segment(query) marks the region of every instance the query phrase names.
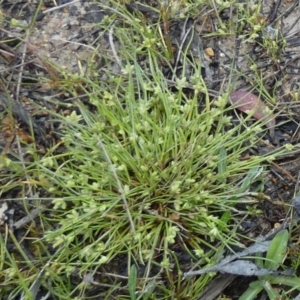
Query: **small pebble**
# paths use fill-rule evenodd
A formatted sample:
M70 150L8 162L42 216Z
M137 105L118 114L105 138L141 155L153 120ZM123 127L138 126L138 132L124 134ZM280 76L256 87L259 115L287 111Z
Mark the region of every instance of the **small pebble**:
M205 53L210 57L214 57L215 53L214 55L214 50L210 47L209 47L205 49Z

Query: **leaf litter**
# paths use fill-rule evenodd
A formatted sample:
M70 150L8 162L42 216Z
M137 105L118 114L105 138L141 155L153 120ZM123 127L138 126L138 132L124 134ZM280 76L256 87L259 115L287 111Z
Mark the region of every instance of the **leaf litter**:
M272 139L275 137L275 129L276 123L274 114L270 110L266 104L258 97L252 93L241 90L236 90L231 93L229 99L230 103L237 109L247 114L252 116L256 119L262 121L268 127L270 135Z

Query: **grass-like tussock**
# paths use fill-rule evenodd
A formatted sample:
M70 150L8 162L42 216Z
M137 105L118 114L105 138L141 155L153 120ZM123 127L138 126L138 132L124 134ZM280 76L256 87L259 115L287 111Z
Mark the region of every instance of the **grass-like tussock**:
M72 111L67 117L52 113L61 125L58 131L64 150L62 154L56 151L57 145L50 149L41 159L32 148L33 160L25 165L5 159L2 165L11 170L12 178L27 178L17 184L24 186L30 184L35 188L42 187L49 197L42 201L51 202L47 213L40 216L38 233L34 227L27 229L35 241L32 245L35 257L34 261L18 246L19 256L8 254L3 247L2 277L6 285L5 289L13 295L23 292L25 297L33 292L35 280L43 279L40 284L48 291L60 299L86 299L90 291L99 286L98 299L167 299L171 296L180 299L196 299L212 276L206 275L182 281L182 273L193 265L183 266L178 253L185 254L200 267L210 266L219 260L224 251L243 244L237 228L243 218L258 211L239 205L260 201L249 197L249 191L258 196L263 189L262 166L275 156L244 156L248 149L255 146L264 129L260 123L232 122L233 108L227 103L232 87L228 86L218 97L212 97L201 74L201 65L184 57L182 70L193 68L193 74L188 78L179 74L172 83L161 70L162 60L171 70L169 48L162 41L162 35L158 28L146 26L122 10L112 9L123 21L114 26L113 35L118 42L112 45L114 49L112 56L103 56L106 66L99 70L94 69L91 62L88 70L74 75L63 73L63 89L75 98L79 96L68 108ZM117 17L105 18L99 26L108 30ZM6 182L7 190L14 188L15 183ZM76 86L68 85L67 81L78 82ZM122 274L117 274L118 266ZM79 99L85 94L84 101Z

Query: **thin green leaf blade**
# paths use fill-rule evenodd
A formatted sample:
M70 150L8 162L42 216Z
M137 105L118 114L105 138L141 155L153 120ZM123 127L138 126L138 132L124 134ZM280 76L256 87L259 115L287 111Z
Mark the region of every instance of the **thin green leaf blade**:
M223 146L220 150L219 155L218 168L218 172L221 179L224 183L226 182L226 178L227 160L227 152L225 148Z
M136 298L136 291L137 273L137 269L135 265L132 265L130 269L130 274L128 280L128 287L131 300L135 300Z

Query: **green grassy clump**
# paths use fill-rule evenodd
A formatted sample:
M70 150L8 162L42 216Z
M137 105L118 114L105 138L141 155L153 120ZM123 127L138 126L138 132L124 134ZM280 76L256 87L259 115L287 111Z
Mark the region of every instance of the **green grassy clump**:
M124 76L109 75L106 83L86 80L88 100L87 105L76 99L77 109L63 121L64 125L62 140L66 148L65 154L45 156L37 165L38 171L51 185L48 191L54 196L53 217L60 226L45 233L44 240L58 249L55 255L56 273L61 275L73 273L77 268L81 277L87 273L95 273L106 265L109 271L110 262L123 253L126 257L128 270L131 265L143 265L145 269L135 289L143 296L153 283L158 297L168 297L173 294L194 298L199 293L209 278L205 276L193 284L187 281L180 283L181 267L174 251L177 248L190 254L191 259L199 260L202 266L213 264L225 246L240 245L236 236L236 224L247 212L237 212L234 205L246 200L243 196L255 179L249 180L251 173L267 158L253 157L248 160L241 160L242 154L255 143L257 133L262 129L258 126L253 126L243 131L243 124L233 127L226 107L227 93L212 102L197 68L192 80L196 92L189 96L184 93L184 78L179 78L172 90L160 69L156 53L150 48L145 51L151 64L147 73L138 62L137 56L130 57L122 71ZM168 282L159 280L161 274L168 274ZM199 99L207 100L202 108L199 104ZM126 291L118 290L117 294L126 295ZM74 290L80 290L81 285Z
M263 129L257 122L245 129L245 124L232 124L232 108L227 104L231 86L217 98L211 97L201 74L201 65L184 58L183 68L189 64L193 66L194 73L189 79L180 75L171 84L162 71L162 61L168 65L158 28L147 27L128 15L122 15L127 27L115 25L114 36L118 41L119 74L110 67L117 57L105 56L107 68L85 74L67 75L83 83L75 87L67 86L66 91L76 98L79 92L86 94L84 102L78 97L70 106L71 114L66 117L55 115L61 126L59 132L64 148L63 153L56 153L56 145L42 158L35 157L34 161L29 163L25 173L33 179L31 184L44 187L53 206L48 207L49 212L40 216L42 232L36 238L35 255L39 258L31 264L25 252L21 258L10 256L5 282L9 282L9 277L23 281L22 285L14 289L14 294L22 290L28 293L33 281L40 276L40 269L45 267L45 279L41 284L59 299L83 299L96 287L101 287L97 296L106 299L133 299L138 298L167 299L171 296L180 299L193 299L199 295L211 277L207 275L182 281L182 272L186 270L177 256L178 251L189 255L191 261L197 262L202 267L213 265L223 253L224 249L242 245L237 231L239 222L249 212L244 208L236 209L237 204L254 202L246 197L248 190L262 192L261 166L274 157L270 156L254 156L242 159L247 150L256 144ZM24 271L12 263L16 260L28 262ZM102 24L106 29L113 23L108 17ZM72 276L81 279L77 285L72 280ZM257 189L253 188L255 181Z
M213 105L209 100L204 110L199 111L198 99L199 95L195 94L192 98L187 98L181 90L171 92L159 69L155 69L156 79L151 80L144 75L139 65L135 64L127 78L110 78L114 81L114 88L95 86L93 93L89 98L94 107L93 111L77 100L79 112L73 112L66 120L62 140L67 149L62 158L51 155L43 158L38 164L39 171L51 184L49 192L56 197L53 201L55 218L61 227L52 230L45 234L45 240L59 248L60 272L65 272L71 268L80 268L81 272L90 272L101 265L107 263L117 255L126 253L129 262L148 265L144 277L151 271L152 264L158 264L157 258L162 269L168 270L172 269L172 246L176 244L196 258L203 260L203 264L213 263L214 254L224 246L237 244L235 232L236 219L241 218L246 212L237 212L234 206L240 202L254 180L241 180L251 178L251 174L266 158L254 157L248 160L240 160L244 151L249 148L248 140L254 144L258 127L254 126L242 131L242 125L234 127L230 125L230 117L226 116L226 97L220 97Z

